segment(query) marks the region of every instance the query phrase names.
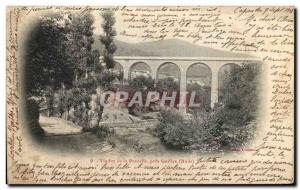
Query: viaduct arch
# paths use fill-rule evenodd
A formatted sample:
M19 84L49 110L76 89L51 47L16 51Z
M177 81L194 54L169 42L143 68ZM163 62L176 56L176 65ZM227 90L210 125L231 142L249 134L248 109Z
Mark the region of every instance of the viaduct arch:
M114 58L116 62L120 63L123 69L124 75L124 79L128 80L132 77L131 73L142 68L137 65L144 65L145 71L140 71L145 73L155 79L159 79L162 75L164 73L173 77L177 76L179 79L180 88L180 92L187 92L187 84L189 83L187 75L191 72L191 69L194 69L200 66L204 68L205 67L207 68L207 72L209 72L206 76L202 73L199 73L200 78L202 77L209 77L205 83L210 84L210 105L213 109L214 105L219 101L218 91L219 93L219 76L221 71L229 65L240 65L244 63L259 62L259 60L255 59L243 58L235 57L231 58L226 57L222 58L216 57L217 58L211 57L143 57L121 56L115 56ZM163 69L165 65L173 65L171 66L178 69L173 70ZM198 72L194 71L195 76ZM184 110L186 108L178 108Z

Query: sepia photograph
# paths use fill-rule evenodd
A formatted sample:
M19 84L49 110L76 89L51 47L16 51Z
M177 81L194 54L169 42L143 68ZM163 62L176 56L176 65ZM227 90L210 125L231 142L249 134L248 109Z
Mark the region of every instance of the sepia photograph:
M117 33L114 25L117 21L112 11L108 10L102 13L101 33L95 33L94 16L90 14L64 14L58 13L41 16L32 27L25 45L25 64L23 85L25 86L26 110L29 133L36 139L41 146L50 150L67 152L121 154L135 153L160 154L171 152L175 153L195 151L200 153L207 152L224 152L242 148L253 139L256 129L256 113L258 100L259 78L259 69L260 63L257 58L243 54L239 54L196 45L179 39L166 39L157 41L130 43L117 40Z
M7 91L7 172L9 184L294 184L294 19L294 7L198 6L109 6L105 7L87 6L10 6L6 8L7 67Z

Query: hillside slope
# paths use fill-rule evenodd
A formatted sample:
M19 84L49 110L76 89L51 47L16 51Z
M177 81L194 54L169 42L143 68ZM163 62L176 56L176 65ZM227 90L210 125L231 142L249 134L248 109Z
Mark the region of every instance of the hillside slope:
M118 48L115 54L117 56L147 56L170 57L250 57L244 54L232 53L233 52L219 50L207 47L199 46L182 40L174 39L169 39L161 41L146 42L136 43L127 43L122 41L116 40L115 41L117 48ZM100 50L100 54L103 50L104 46L99 42L99 36L94 36L95 42L93 48Z

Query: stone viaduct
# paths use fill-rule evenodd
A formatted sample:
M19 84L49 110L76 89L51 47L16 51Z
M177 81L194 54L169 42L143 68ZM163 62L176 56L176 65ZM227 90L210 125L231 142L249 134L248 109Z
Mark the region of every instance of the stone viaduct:
M256 58L250 57L147 57L135 56L137 57L131 56L115 56L114 58L116 62L120 64L118 67L123 67L118 69L123 71L124 75L124 79L131 79L131 70L133 66L140 63L147 64L150 69L150 73L149 73L152 78L157 79L159 69L164 65L168 63L174 64L177 67L180 74L179 80L180 82L180 92L185 92L187 89L187 72L190 67L196 64L204 65L208 67L210 71L211 82L210 87L211 85L211 108L218 102L218 77L220 69L225 65L230 64L240 65L244 63L259 62Z

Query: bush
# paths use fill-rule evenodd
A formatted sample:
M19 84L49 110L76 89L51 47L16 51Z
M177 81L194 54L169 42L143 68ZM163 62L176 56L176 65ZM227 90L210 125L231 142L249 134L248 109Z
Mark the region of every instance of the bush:
M226 112L224 108L220 108L220 109L214 112L206 113L209 114L201 118L201 122L199 122L199 114L192 119L186 120L179 114L175 112L169 111L162 111L160 121L156 129L156 133L163 143L169 147L176 149L195 150L205 151L224 150L235 148L243 146L252 138L254 134L255 126L251 125L230 125L227 121Z
M211 112L208 121L203 121L208 125L212 126L211 130L211 134L216 138L220 145L220 148L224 150L246 146L249 140L253 138L256 127L253 121L250 123L241 122L243 121L243 112L238 109L229 109L225 107L220 107L216 112Z
M159 123L157 127L157 135L161 140L163 143L172 148L179 149L186 149L193 144L195 139L194 136L194 129L192 123L187 120L183 120L185 119L178 113L170 111L163 111L160 113L161 117L159 119Z
M190 96L192 92L194 92L196 93L195 100L196 103L201 103L200 110L210 110L211 92L211 87L209 86L202 86L196 83L189 83L191 84L187 84L187 90L190 94ZM199 108L189 108L196 111L198 109L199 111Z
M154 90L154 86L155 82L151 77L139 76L137 76L137 77L129 81L129 87L134 91L141 91L146 90L151 91L149 90Z
M113 70L108 70L106 69L101 72L97 78L97 84L101 86L103 90L112 90L112 84L115 79L120 75Z
M179 88L179 83L177 82L172 78L165 78L163 79L159 79L156 85L156 87L157 91L162 92L166 91L167 92L171 92L179 90L180 86Z
M244 64L239 67L234 67L232 73L229 77L227 81L225 81L224 87L220 89L220 94L222 94L222 99L221 101L225 107L229 111L228 113L232 115L231 118L235 118L240 120L235 122L246 124L252 120L255 119L258 99L257 95L259 90L258 88L259 84L259 80L260 68L258 64Z
M244 147L254 136L256 128L255 123L257 104L257 98L259 71L259 66L256 64L245 64L240 67L235 67L232 72L221 91L222 97L221 102L221 106L215 108L209 112L194 112L194 118L185 120L182 116L177 113L163 111L161 114L160 122L157 127L157 134L163 143L171 147L179 149L194 149L202 151L227 150Z
M219 148L219 143L215 142L217 138L212 133L212 127L207 121L200 124L195 119L191 120L186 120L178 113L170 111L162 111L161 114L160 122L157 127L157 134L163 143L172 148L179 149L197 149L205 151L209 151L214 150Z

